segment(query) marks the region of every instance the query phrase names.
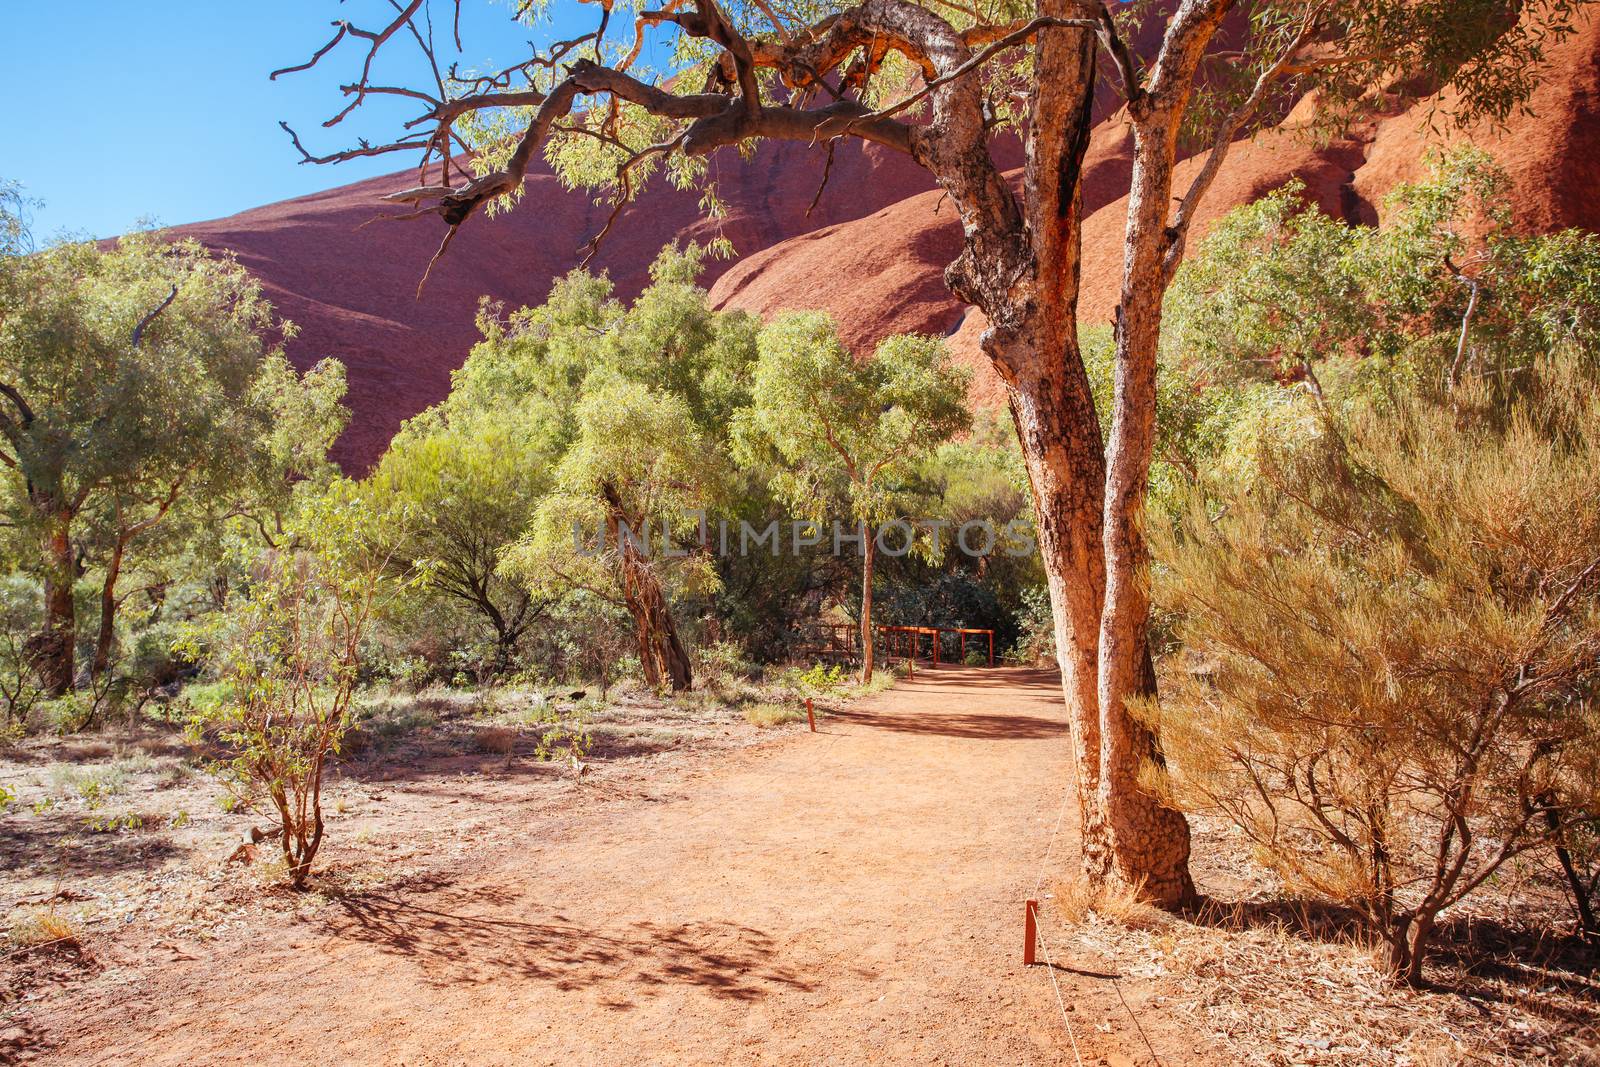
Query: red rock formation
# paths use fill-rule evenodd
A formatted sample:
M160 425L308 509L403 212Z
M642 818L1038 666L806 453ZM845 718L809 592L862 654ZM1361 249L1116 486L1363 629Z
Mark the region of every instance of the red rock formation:
M418 300L415 287L443 232L435 219L364 225L378 213L377 195L408 183L406 176L373 180L179 229L212 247L232 249L260 278L277 308L302 328L289 353L301 367L330 355L348 365L353 424L336 449L340 460L356 471L373 462L402 420L441 398L477 335L473 314L482 295L514 305L542 301L553 279L579 263L581 246L601 228L609 209L541 174L530 179L523 206L503 217L470 221ZM941 271L960 249L959 224L924 171L889 151L848 142L838 146L830 180L814 211L806 213L820 182L823 154L798 145L764 145L748 164L726 150L711 165L730 216L720 225L743 258L709 265L715 303L768 315L785 308L821 308L833 312L853 349L866 353L887 334L908 331L948 334L957 357L976 368L975 402L1000 403L1004 392L977 348L984 318L948 294ZM1517 222L1533 232L1574 225L1600 230L1600 20L1589 19L1571 39L1552 48L1528 115L1516 116L1505 130L1479 128L1469 134L1510 172ZM1453 101L1446 96L1368 125L1351 139L1321 146L1293 130L1300 115L1290 114L1281 129L1234 147L1197 221L1196 240L1223 214L1298 176L1320 209L1355 221L1372 222L1393 185L1419 177L1427 148L1463 138L1429 136L1427 119L1435 102L1446 112ZM1119 114L1097 126L1085 166L1084 322L1109 322L1118 287L1130 143ZM696 195L660 188L649 191L596 257L627 297L643 286L649 261L669 240L708 239L718 228L700 217ZM1197 165L1192 160L1178 168L1179 189ZM1020 162L1013 144L1004 154L1013 166Z
M1489 152L1508 173L1513 189L1510 205L1517 226L1530 232L1545 232L1570 226L1600 231L1600 18L1591 13L1568 39L1549 48L1526 114L1515 115L1500 129L1483 122L1463 132L1446 121L1457 100L1448 92L1381 123L1352 188L1381 214L1384 199L1395 185L1421 178L1428 152L1468 140Z
M372 220L387 210L376 198L411 182L412 174L378 178L251 210L223 219L177 227L174 232L232 252L261 279L268 298L300 331L287 350L302 369L323 357L336 357L347 365L352 423L334 451L346 468L357 472L374 462L402 421L445 396L451 371L460 365L479 336L473 322L482 296L514 306L541 303L554 280L580 263L583 246L602 228L610 209L583 192L567 191L546 171L530 178L519 209L492 219L474 217L462 230L418 298L417 284L444 231L434 217L397 223ZM647 268L661 247L674 240L707 240L722 232L743 255L799 234L866 214L931 187L925 172L892 151L853 142L838 146L828 186L807 216L821 180L823 153L798 145L767 145L746 164L730 151L713 161L713 176L730 213L717 224L702 218L697 195L654 186L607 239L591 268L609 272L622 296L633 296L647 281ZM723 260L708 264L708 283L730 265Z
M1547 68L1530 104L1533 113L1514 117L1504 129L1479 128L1445 135L1428 133L1428 116L1434 103L1447 111L1453 100L1446 96L1369 124L1346 139L1322 145L1298 129L1303 108L1289 114L1280 128L1234 146L1196 219L1191 249L1219 217L1298 177L1319 209L1354 222L1377 222L1382 200L1396 184L1421 178L1428 150L1469 139L1489 151L1510 174L1515 221L1531 233L1571 226L1600 230L1600 19L1589 19L1571 39L1549 49ZM985 321L981 313L962 305L944 289L938 272L959 249L959 227L949 210L937 214L938 194L929 192L861 219L780 244L739 260L711 289L716 305L770 314L788 306L832 311L853 348L868 352L882 336L898 331L948 333L955 358L975 368L974 399L976 403L1002 403L1005 392L978 348ZM1084 270L1079 312L1084 323L1109 323L1119 291L1129 147L1126 129L1113 117L1096 128L1085 173ZM1184 188L1200 162L1195 158L1178 165L1176 188Z

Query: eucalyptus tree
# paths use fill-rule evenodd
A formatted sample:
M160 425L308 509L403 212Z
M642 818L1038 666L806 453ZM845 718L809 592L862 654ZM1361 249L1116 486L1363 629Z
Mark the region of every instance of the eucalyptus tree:
M971 427L971 419L965 404L970 375L949 363L943 342L935 338L900 334L882 341L871 360L857 361L841 342L834 322L823 313L808 312L783 315L761 332L750 408L740 413L735 432L739 450L749 460L770 449L778 455L772 487L787 504L814 523L821 523L831 484L842 483L861 545L862 571L861 637L863 685L871 680L874 668L873 580L881 526L898 516L894 486L949 438Z
M109 663L119 580L131 544L170 517L178 503L195 498L216 501L301 467L276 437L280 425L300 423L295 410L323 392L342 393L342 373L332 364L303 380L265 339L280 328L254 280L232 259L214 258L194 242L168 243L153 234L135 234L109 249L86 243L62 244L30 255L0 256L0 462L16 486L20 520L38 539L38 569L44 585L44 628L31 642L31 655L49 693L58 695L74 688L77 624L73 587L85 570L89 546L79 542L79 522L92 514L104 548L100 627L93 668L102 673ZM322 456L341 422L323 422L322 439L294 442L299 455Z
M757 321L745 314L712 312L696 282L703 252L692 246L664 250L652 266L652 283L628 306L612 298L610 282L579 271L558 282L545 305L482 319L485 336L456 376L452 393L441 407L442 416L465 428L464 419L509 418L529 429L522 456L540 456L547 474L528 513L526 536L507 550L506 571L541 597L579 588L626 609L635 629L641 668L650 684L682 691L693 684L691 661L671 609L670 589L711 590L717 582L709 557L693 547L704 511L728 492L727 434L735 411L748 402L749 369L755 358Z
M692 591L715 588L716 570L710 556L694 544L706 506L718 492L717 468L705 462L709 444L683 397L604 372L590 379L575 410L580 430L558 467L555 489L540 501L527 538L511 555L512 570L537 589L581 589L624 608L633 622L641 671L650 686L681 691L693 686L692 663L669 604L670 581Z
M963 247L944 272L951 290L987 315L982 348L1007 385L1029 473L1073 732L1086 875L1114 879L1169 905L1190 897L1188 824L1146 785L1161 763L1157 739L1128 701L1151 696L1147 557L1141 526L1153 442L1160 310L1195 218L1232 145L1295 94L1316 88L1321 112L1335 121L1414 92L1456 89L1460 116L1504 117L1532 91L1544 42L1568 30L1579 0L1254 0L1242 46L1207 63L1217 31L1242 0L1008 0L980 6L946 0L823 0L793 8L755 0L668 0L657 9L633 8L631 33L606 38L618 7L599 2L597 30L541 49L502 70L467 75L440 61L427 0L398 1L374 28L341 19L331 40L292 72L326 60L346 41L365 56L333 126L369 100L402 97L421 106L400 140L314 156L290 133L306 159L327 162L406 151L420 154L419 185L387 196L448 225L439 252L473 213L511 206L541 152L569 183L609 188L617 206L601 235L626 221L621 212L658 167L680 186L707 180L710 153L764 139L798 141L828 152L840 138L868 141L905 154L929 171L962 221ZM1077 339L1081 220L1080 176L1102 73L1125 105L1133 140L1110 427L1101 432ZM387 44L410 39L427 52L435 78L421 88L373 81L374 58ZM1016 130L1026 151L1020 188L1007 181L990 150L1000 128ZM662 84L643 62L645 34L660 29L672 37L674 76ZM1209 146L1186 189L1174 187L1180 141ZM571 3L527 4L510 11L530 23L575 10ZM1154 28L1149 56L1128 44L1137 23Z

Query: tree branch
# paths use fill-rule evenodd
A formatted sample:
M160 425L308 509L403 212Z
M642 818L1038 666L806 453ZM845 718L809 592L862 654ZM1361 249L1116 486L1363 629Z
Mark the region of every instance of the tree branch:
M1169 228L1169 245L1164 255L1163 268L1165 279L1169 284L1183 256L1187 237L1199 206L1217 176L1241 127L1252 118L1272 88L1285 73L1295 55L1314 33L1318 23L1317 12L1309 11L1295 37L1276 61L1259 75L1248 97L1219 127L1206 161L1191 183Z
M131 347L136 350L140 347L144 332L155 319L173 303L178 293L178 286L174 284L165 299L139 321L132 332L131 341Z

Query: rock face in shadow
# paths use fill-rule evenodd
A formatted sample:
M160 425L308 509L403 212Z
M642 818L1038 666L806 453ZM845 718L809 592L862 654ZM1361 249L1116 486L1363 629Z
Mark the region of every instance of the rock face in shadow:
M517 305L540 303L556 278L577 266L611 210L542 171L530 178L522 205L507 215L469 220L419 298L416 286L444 231L440 220L372 221L386 210L376 197L412 182L410 174L375 179L175 230L214 248L231 250L261 279L269 299L301 329L287 350L301 368L330 355L347 365L353 422L335 449L346 469L359 472L376 460L401 421L440 399L478 335L474 321L480 297ZM822 308L836 316L852 348L866 354L888 334L909 331L947 335L957 357L975 368L974 403L1003 404L1005 391L978 349L984 318L948 294L941 272L960 249L960 223L927 174L904 157L874 146L840 142L825 186L823 148L768 143L749 162L724 149L710 163L728 217L713 223L701 218L697 194L676 192L659 181L612 232L590 267L609 272L623 298L642 289L656 251L669 242L728 236L740 258L709 263L706 280L716 305L769 315L786 308ZM1512 207L1519 226L1535 233L1570 226L1600 227L1600 21L1592 18L1550 52L1528 114L1514 116L1504 128L1438 132L1454 101L1446 94L1374 121L1329 144L1297 131L1307 100L1276 129L1234 147L1198 218L1192 247L1218 217L1298 177L1319 209L1354 222L1375 223L1393 186L1421 177L1427 152L1469 138L1506 167L1514 186ZM1109 323L1118 291L1131 139L1122 116L1103 93L1085 170L1083 322ZM997 151L1003 166L1020 166L1018 147L1009 141ZM1183 188L1199 161L1180 164L1177 186Z
M1423 177L1428 153L1468 140L1491 153L1512 179L1512 211L1518 227L1533 233L1574 226L1600 231L1600 19L1590 18L1573 36L1548 50L1547 68L1525 114L1513 116L1502 129L1482 125L1462 132L1441 119L1455 103L1448 93L1373 121L1330 143L1317 141L1302 129L1309 102L1287 115L1280 127L1233 147L1196 219L1191 249L1218 218L1297 178L1320 211L1367 225L1380 220L1386 196L1396 185ZM718 306L769 314L788 306L832 311L855 350L866 353L884 336L901 330L947 334L955 356L975 370L974 403L1004 403L1004 389L978 347L986 319L947 293L939 274L959 249L960 224L932 192L745 257L719 278L711 293ZM1096 127L1085 168L1081 322L1110 324L1119 291L1131 143L1118 114ZM1175 188L1184 189L1201 162L1194 158L1179 164Z

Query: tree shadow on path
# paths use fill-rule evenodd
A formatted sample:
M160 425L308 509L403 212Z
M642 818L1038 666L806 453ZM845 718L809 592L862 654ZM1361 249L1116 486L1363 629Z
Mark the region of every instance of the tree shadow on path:
M670 923L636 920L605 929L581 925L556 912L543 922L505 916L509 908L525 914L541 910L517 891L492 886L447 893L430 893L440 882L386 893L369 893L339 898L339 912L327 925L338 938L371 944L386 954L407 958L421 968L423 983L437 987L498 982L510 978L547 984L563 992L611 986L616 992L602 1003L614 1010L629 1010L638 998L651 998L674 986L691 986L719 999L748 1002L782 991L808 991L813 987L793 971L771 962L776 943L761 930L723 921Z
M920 735L931 735L980 740L1021 740L1046 738L1067 735L1068 729L1066 722L1040 716L1013 714L958 714L943 712L931 712L925 715L901 713L887 714L846 708L829 711L829 720L868 728Z

